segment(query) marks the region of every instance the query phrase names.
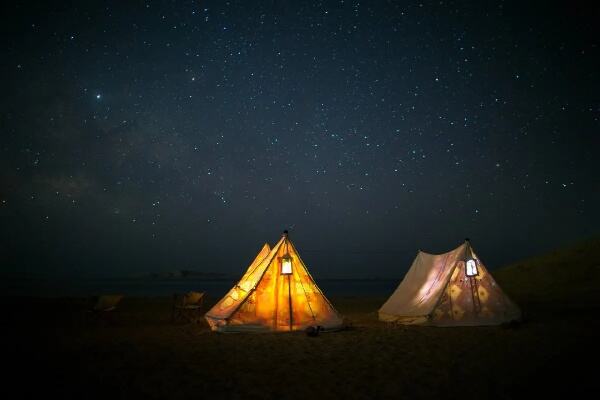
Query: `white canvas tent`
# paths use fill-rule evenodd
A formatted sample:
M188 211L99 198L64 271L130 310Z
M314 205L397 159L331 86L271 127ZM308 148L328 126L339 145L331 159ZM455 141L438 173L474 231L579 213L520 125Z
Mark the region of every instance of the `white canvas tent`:
M396 290L379 310L379 319L383 321L411 324L442 326L460 326L497 325L519 319L521 314L519 308L511 301L497 284L473 250L468 240L464 244L449 252L437 255L419 251L408 272Z

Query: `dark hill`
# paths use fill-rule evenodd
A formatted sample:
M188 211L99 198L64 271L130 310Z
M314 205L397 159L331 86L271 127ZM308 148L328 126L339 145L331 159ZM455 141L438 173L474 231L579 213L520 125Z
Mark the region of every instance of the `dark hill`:
M523 260L499 269L493 272L495 278L503 289L517 302L522 304L533 303L560 303L566 307L593 306L600 306L600 238L596 238L538 256Z

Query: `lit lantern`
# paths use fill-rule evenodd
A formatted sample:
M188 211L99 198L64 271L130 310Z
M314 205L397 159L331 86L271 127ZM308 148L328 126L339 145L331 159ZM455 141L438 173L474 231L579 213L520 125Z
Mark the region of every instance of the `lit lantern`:
M281 274L284 275L291 275L292 273L292 257L288 254L286 253L281 259Z
M473 277L478 275L478 262L474 256L471 249L470 242L468 238L465 239L466 244L465 257L465 273L467 277Z
M473 258L470 258L466 260L466 275L469 277L473 277L478 275L477 261Z

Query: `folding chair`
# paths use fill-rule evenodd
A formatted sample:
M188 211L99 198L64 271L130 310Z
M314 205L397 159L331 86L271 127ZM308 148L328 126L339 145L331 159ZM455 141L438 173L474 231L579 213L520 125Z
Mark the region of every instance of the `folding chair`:
M172 311L172 322L174 322L178 319L182 319L188 322L198 322L202 317L201 310L203 303L205 292L196 292L192 291L183 295L174 295Z
M109 294L107 295L102 295L92 298L92 305L88 312L91 315L97 319L110 319L119 304L124 296L119 294Z

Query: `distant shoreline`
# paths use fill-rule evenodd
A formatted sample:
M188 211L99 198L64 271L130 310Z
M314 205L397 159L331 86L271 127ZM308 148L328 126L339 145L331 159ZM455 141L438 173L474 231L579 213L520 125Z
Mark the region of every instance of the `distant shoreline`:
M240 277L171 277L167 278L147 277L140 278L134 277L107 277L105 278L69 278L62 279L52 278L25 278L5 279L0 282L0 292L4 296L49 297L87 297L107 293L120 293L126 296L143 297L168 296L178 293L184 293L190 291L202 291L213 297L221 297L238 281ZM398 285L400 278L316 278L315 280L320 288L327 296L350 295L389 295Z

